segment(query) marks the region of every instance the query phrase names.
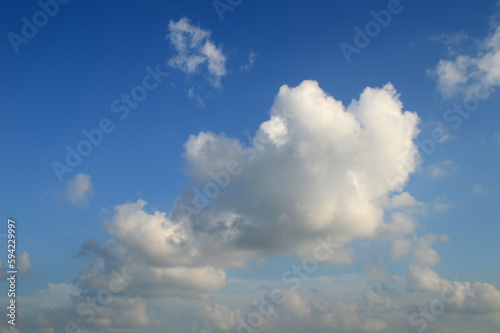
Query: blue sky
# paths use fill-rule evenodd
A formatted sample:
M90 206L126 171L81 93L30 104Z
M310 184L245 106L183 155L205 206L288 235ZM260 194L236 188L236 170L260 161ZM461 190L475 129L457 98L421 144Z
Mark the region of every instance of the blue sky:
M26 315L13 327L2 320L0 327L7 332L60 332L72 321L84 332L173 332L221 332L242 330L241 317L251 330L264 331L414 332L423 327L429 332L471 332L474 322L476 332L498 332L500 308L500 270L495 259L498 249L500 134L498 108L499 103L500 33L497 1L337 1L312 3L283 1L199 1L61 2L43 1L5 2L2 17L3 26L0 136L1 214L7 231L7 217L17 219L18 254L23 267L18 283L18 302L25 305ZM74 309L88 297L96 297L119 269L129 269L137 279L127 285L91 320ZM283 277L289 268L312 256L319 237L331 236L337 247L328 259L310 272L296 291ZM446 305L436 319L411 323L411 314L453 286L466 296ZM253 301L263 300L265 286L282 290L285 302L257 326L249 321ZM214 182L213 174L228 173L233 172L208 205L194 214L183 214L182 204L192 204L194 191ZM67 166L67 148L77 151L86 131L95 133L98 144L81 143L92 151L74 166ZM133 324L120 324L129 312L134 313ZM358 49L346 57L342 44ZM34 33L28 25L46 18ZM377 24L373 13L391 18ZM59 174L54 165L69 168ZM7 251L0 258L6 265ZM0 300L8 303L5 291Z

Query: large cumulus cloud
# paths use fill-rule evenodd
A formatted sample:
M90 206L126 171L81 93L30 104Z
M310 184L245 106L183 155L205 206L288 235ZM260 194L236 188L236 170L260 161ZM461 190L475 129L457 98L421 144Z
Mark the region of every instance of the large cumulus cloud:
M328 234L342 244L353 240L381 237L390 228L395 233L412 231L410 218L405 225L384 214L383 201L401 191L418 164L418 152L413 140L418 133L418 116L413 112L405 111L394 86L388 84L382 88L366 88L358 100L352 101L347 107L322 90L316 81L305 81L296 87L281 86L270 113L270 119L261 124L250 146L224 135L204 132L191 136L186 143L187 174L193 179L192 184L178 198L170 218L189 225L205 254L222 255L232 249L232 258L225 258L225 262L243 260L256 253L264 256L275 253L296 252L308 247L318 236Z

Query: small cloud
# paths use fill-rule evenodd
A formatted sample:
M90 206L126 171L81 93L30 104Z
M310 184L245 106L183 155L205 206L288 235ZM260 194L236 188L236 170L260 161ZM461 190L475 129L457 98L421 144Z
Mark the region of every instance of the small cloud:
M88 199L94 195L93 186L90 180L91 176L89 175L80 173L72 179L67 180L65 186L66 184L65 198L73 204L77 204L88 205Z
M434 211L441 213L443 213L449 210L454 207L454 203L449 199L448 200L447 196L443 196L435 199L431 204Z
M242 66L241 65L240 71L243 73L249 72L253 65L257 57L257 55L251 51L250 52L248 58L248 63Z
M450 160L446 160L438 164L435 164L431 165L427 168L428 174L431 178L439 178L448 175L453 172L457 169L456 165Z
M226 67L226 57L223 53L221 47L218 47L210 40L211 32L191 24L189 19L183 17L177 22L170 21L169 25L167 38L173 46L177 54L167 62L170 66L178 69L187 74L194 74L199 72L200 68L205 67L208 74L208 82L214 87L221 88L221 78L227 74Z
M500 133L496 133L495 132L494 137L496 141L496 143L500 144Z
M17 270L19 274L23 274L30 270L33 266L31 262L29 257L30 257L29 253L27 251L23 251L18 257L17 255Z
M473 184L471 188L472 192L476 194L483 194L488 192L488 190L484 185L480 184Z
M417 201L412 195L407 192L403 192L403 193L382 199L381 206L385 209L399 209L411 207L422 207L422 203Z
M440 240L443 241L450 241L450 237L446 234L444 234L440 236Z
M450 98L460 94L469 97L473 95L481 99L487 98L500 83L500 73L497 69L497 60L500 54L500 26L496 26L488 37L478 43L479 47L474 55L460 54L456 55L453 59L440 60L435 68L428 71L429 75L436 77L438 85L438 88L444 97ZM440 38L442 42L447 44L450 48L466 39L466 34L460 33Z

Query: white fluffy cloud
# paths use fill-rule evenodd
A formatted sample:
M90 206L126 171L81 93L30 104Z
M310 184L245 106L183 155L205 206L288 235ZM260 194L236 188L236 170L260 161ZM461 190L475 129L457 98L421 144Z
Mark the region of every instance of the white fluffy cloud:
M115 214L111 220L107 225L109 234L116 237L120 242L135 251L139 252L146 261L152 265L159 266L186 265L192 265L199 254L192 244L192 240L187 227L181 224L175 224L163 213L157 211L152 214L146 213L143 209L147 202L140 200L136 203L131 203L120 205L115 208Z
M476 55L458 55L452 60L440 60L438 64L434 70L429 72L438 78L438 87L443 94L449 97L459 93L484 95L484 92L478 92L498 86L500 83L500 26L497 26L491 35L480 43L480 47Z
M117 242L111 241L105 246L101 246L95 242L88 242L82 245L81 255L93 258L81 268L78 276L74 281L83 289L95 294L101 289L126 289L131 294L141 298L170 297L177 296L191 298L207 297L210 293L223 288L226 284L226 272L219 268L201 263L197 266L167 265L154 265L149 263L147 257L136 251L136 247L122 246L119 239Z
M170 21L169 26L169 31L167 38L173 46L177 54L168 61L169 65L182 71L188 74L196 73L201 67L206 66L209 75L208 78L211 85L217 87L221 87L221 78L227 74L226 67L226 57L223 53L221 47L217 47L210 39L212 33L194 25L186 18L182 18L176 22Z
M65 198L69 201L74 204L81 204L85 205L88 204L88 199L93 196L94 192L93 190L93 186L90 180L91 176L90 175L79 173L81 174L76 175L75 178L67 180L65 184L66 189L65 194Z
M323 91L315 81L305 81L296 87L282 86L271 109L270 119L261 124L250 147L222 134L206 132L191 136L186 143L187 173L193 182L178 198L170 219L179 224L189 225L202 253L224 258L227 263L239 264L256 253L265 256L273 253L296 252L302 248L309 248L319 236L330 235L338 242L346 243L356 239L387 237L387 229L396 234L414 231L411 222L384 216L383 202L401 191L418 164L417 148L413 141L418 132L419 117L413 112L405 111L393 86L389 84L382 88L367 88L358 99L346 107Z

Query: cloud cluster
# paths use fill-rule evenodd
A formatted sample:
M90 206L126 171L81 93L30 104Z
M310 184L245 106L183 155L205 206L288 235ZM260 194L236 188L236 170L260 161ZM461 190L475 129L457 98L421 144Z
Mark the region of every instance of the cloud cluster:
M451 281L442 278L431 268L439 262L439 256L432 246L447 236L428 235L419 238L415 234L417 222L407 210L423 204L403 189L419 164L417 145L413 142L418 134L419 119L416 113L405 110L394 87L390 83L381 88L366 88L358 98L345 106L321 89L316 81L305 81L296 87L282 86L277 94L268 119L262 123L249 143L221 134L202 132L191 136L185 144L186 173L192 181L177 198L170 213L150 210L144 200L117 205L104 227L111 238L105 245L91 240L82 245L79 256L88 259L74 280L81 293L71 296L71 304L44 313L46 321L75 320L90 300L106 302L86 326L90 332L112 331L119 332L135 331L160 332L168 325L163 307L154 303L162 299L175 300L205 299L202 304L184 310L188 320L171 330L185 332L188 326L203 333L235 331L255 320L261 332L298 332L302 331L375 332L406 328L415 304L422 304L450 290L454 291L455 301L446 304L445 315L479 313L492 320L500 313L500 293L492 284ZM408 258L409 268L406 276L396 276L386 273L381 264L365 269L369 280L346 278L348 286L334 290L340 283L324 277L304 279L301 290L283 290L281 304L253 319L248 316L248 307L259 312L259 302L242 304L219 295L219 300L208 299L227 286L226 271L229 267L244 266L251 258L294 253L304 258L313 254L319 238L326 236L336 245L325 262L336 264L352 263L356 258L350 243L359 240L392 244L388 254L394 259ZM181 32L173 41L188 51L190 45L202 45L208 34L182 20L173 24ZM178 65L196 69L204 61L186 56ZM38 326L48 332L52 327L46 324ZM354 291L355 296L345 296L346 290ZM248 333L255 326L247 326ZM151 316L157 310L160 316Z
M225 332L237 330L238 323L237 318L242 316L242 312L239 310L232 310L221 304L216 303L212 306L206 304L198 306L192 316L198 321L198 330L200 333Z
M33 317L25 303L25 316L19 327L20 331L39 332L55 332L64 331L64 325L50 325L55 323L75 321L82 333L95 332L164 332L167 327L169 332L219 333L224 332L304 332L341 332L346 333L419 331L468 333L472 332L497 333L500 322L498 307L499 293L492 285L477 283L471 286L463 282L451 281L439 290L432 291L414 288L407 278L387 273L378 261L366 269L366 275L356 274L317 277L305 279L299 290L282 290L276 298L271 296L271 290L282 287L281 281L233 280L227 292L214 294L210 300L194 300L172 299L156 300L131 297L114 297L94 311L95 319L91 316L90 305L80 309L84 316L80 318L74 313L79 304L88 304L86 296L74 297L75 307L37 308ZM434 235L415 240L413 244L419 258L411 261L421 264L437 260L431 253L426 260L424 253L429 251L428 247L441 238ZM62 293L69 294L68 286L61 286ZM270 299L280 300L275 305ZM438 299L447 301L439 305ZM238 292L233 288L239 284Z
M131 242L129 237L139 236L134 233L120 235L103 246L94 241L90 241L83 244L80 254L92 259L82 267L75 281L84 291L95 294L102 290L109 289L110 281L113 281L118 274L125 276L124 283L128 292L138 297L144 298L177 296L198 298L207 296L212 292L225 287L226 272L222 269L200 262L187 262L174 260L178 254L174 252L169 252L169 238L164 236L164 243L147 243L148 238L136 238L142 242ZM161 261L156 261L157 257L150 257L150 252L144 252L145 246L150 246L150 250L156 247L160 253L165 255L171 260ZM117 223L116 219L124 218L117 212L111 223ZM163 224L158 224L159 237L161 238ZM148 218L154 219L156 212ZM118 212L123 206L117 206ZM139 226L143 220L137 220ZM162 252L162 245L167 249ZM125 206L134 204L125 204Z
M79 256L89 258L74 280L82 294L71 297L74 309L82 299L97 298L108 290L114 298L109 307L140 306L123 302L129 299L145 300L162 297L203 298L226 286L226 268L245 265L251 258L288 253L310 256L318 237L328 235L337 245L330 255L328 262L345 264L354 261L354 252L347 245L355 239L375 239L390 241L412 233L417 222L395 208L415 205L415 200L408 194L400 193L418 164L417 148L413 141L418 133L418 115L405 110L394 87L390 83L382 88L368 88L347 107L322 90L316 81L305 81L296 87L281 86L268 119L261 124L249 145L220 133L204 132L191 136L185 145L186 173L193 181L178 197L170 214L148 210L147 203L141 200L116 206L113 215L104 225L111 238L105 245L90 240L82 245ZM180 50L188 50L189 46L207 42L208 34L200 29L191 27L185 19L171 25L171 38ZM76 202L85 201L91 191L90 176L81 174L68 183L68 195ZM234 322L223 308L205 309L212 317L223 317L227 322L207 324L215 329L232 326ZM297 295L290 294L289 312L306 316L310 311ZM111 315L111 309L97 313L92 325L105 326ZM175 61L189 70L197 68L199 61L189 56ZM116 284L126 286L124 293L113 293ZM387 202L392 202L393 214L385 216ZM397 180L387 178L388 173L401 175ZM136 321L147 322L145 314Z
M345 303L341 301L327 301L309 300L297 291L288 290L281 293L281 305L275 307L268 301L263 301L255 305L254 310L247 315L240 309L232 310L218 303L213 306L203 306L203 310L196 313L198 320L202 319L198 332L286 332L302 332L306 330L310 332L324 332L328 331L345 332L383 332L388 325L385 321L367 316L363 313L368 308L361 302ZM377 306L385 307L374 293L369 296Z
M486 283L476 282L472 285L468 282L450 281L442 278L432 269L440 260L438 253L431 247L434 243L440 240L448 240L448 237L444 235L439 237L433 233L414 240L412 243L412 248L411 261L408 272L408 284L417 290L440 293L443 298L449 299L448 311L457 311L467 313L500 313L500 291L496 289L493 285ZM446 296L448 292L451 296Z

